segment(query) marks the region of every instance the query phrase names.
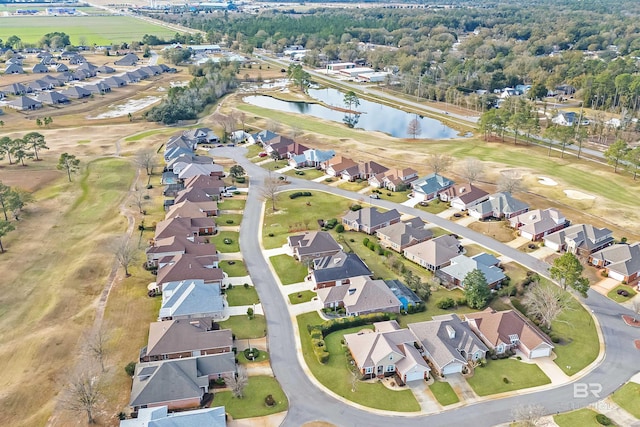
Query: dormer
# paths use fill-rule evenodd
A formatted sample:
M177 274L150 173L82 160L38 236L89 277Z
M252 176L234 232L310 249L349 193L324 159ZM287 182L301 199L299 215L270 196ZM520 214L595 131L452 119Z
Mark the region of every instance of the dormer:
M449 325L446 325L445 328L447 332L449 339L454 339L456 335L456 333L453 327Z

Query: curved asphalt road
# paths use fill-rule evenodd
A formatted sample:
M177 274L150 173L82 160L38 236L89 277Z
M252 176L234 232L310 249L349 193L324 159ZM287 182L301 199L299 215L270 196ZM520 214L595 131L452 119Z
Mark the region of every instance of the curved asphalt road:
M519 405L534 404L543 406L549 414L587 406L612 393L638 371L638 351L634 348L633 340L640 338L640 330L628 327L622 321L620 316L631 312L594 291L589 291L589 298L583 301L593 312L600 323L606 346L606 354L601 364L580 379L580 383L595 383L603 386L599 396L591 395L584 398L574 398L573 384L537 392L481 402L438 414L425 416L397 415L382 415L353 407L327 394L308 379L298 360L294 334L286 303L261 251L259 239L262 208L260 188L269 172L245 159L245 148L219 148L211 150L211 155L231 158L243 166L249 176L250 188L240 234L240 245L246 265L255 284L266 315L270 356L273 371L289 399L289 412L282 425L296 427L313 420L324 420L339 426L358 426L367 427L391 425L395 427L423 425L436 426L465 425L488 426L511 421L511 409ZM472 239L488 249L504 255L530 269L548 277L549 265L472 230L428 213L382 200L375 200L375 205L415 215L464 237ZM291 178L286 190L302 188L323 191L359 200L363 195L304 180Z

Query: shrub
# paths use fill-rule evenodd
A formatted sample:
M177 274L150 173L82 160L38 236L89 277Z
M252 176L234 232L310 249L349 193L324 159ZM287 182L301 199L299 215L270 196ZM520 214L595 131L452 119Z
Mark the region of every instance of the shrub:
M233 242L232 239L228 238L226 238L223 240L224 244L230 245Z
M370 241L371 240L367 237L366 236L363 240L363 245L366 247L368 247L368 245Z
M350 210L354 211L358 211L358 210L362 209L362 206L358 204L355 204L350 206Z
M121 411L122 412L119 412L117 416L119 420L125 420L126 418L126 413L125 413Z
M275 406L276 402L272 395L270 394L265 397L265 405L270 407Z
M243 351L244 355L247 360L254 360L258 357L260 353L259 349L255 348L248 348Z
M153 185L152 184L148 184L146 187L146 189L152 189L153 187Z
M456 305L460 306L464 306L468 303L467 302L466 298L463 297L456 300Z
M230 219L226 220L226 223L229 224L233 224L234 222L234 220Z
M385 250L382 246L378 245L376 245L375 248L378 255L383 255L385 254Z
M274 233L268 233L268 237L274 237Z
M240 195L241 193L241 192L237 190L232 193L235 195Z
M342 224L338 224L335 229L336 229L337 234L338 233L343 233L345 230L344 226ZM350 240L353 241L353 239Z
M505 384L509 384L510 381L509 380L507 377L503 377L503 381Z
M246 181L246 177L236 177L235 180L238 183L245 183Z
M248 283L244 283L244 285L243 285L245 289L248 289L249 288L249 284Z
M600 425L604 425L607 426L612 424L611 420L608 417L603 414L597 414L596 416L596 420Z
M290 199L295 199L301 197L311 197L312 195L312 193L307 191L303 192L296 192L289 195Z
M128 376L133 377L133 376L135 373L136 363L134 362L129 362L125 367L124 369Z
M324 337L333 332L358 326L369 325L377 322L397 319L397 315L392 313L372 313L358 316L328 320L315 327L322 332L323 337ZM344 308L340 310L344 311Z
M333 182L333 178L325 178L325 179L324 181L329 183L332 182Z
M451 298L446 298L439 301L438 300L437 306L438 308L443 309L447 309L451 308L455 305L455 301Z

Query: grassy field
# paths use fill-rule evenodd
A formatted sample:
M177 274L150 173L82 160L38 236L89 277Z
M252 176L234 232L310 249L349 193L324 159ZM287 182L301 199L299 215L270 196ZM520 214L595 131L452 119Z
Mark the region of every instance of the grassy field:
M332 333L326 337L325 342L327 349L330 353L330 358L327 364L321 365L317 360L311 348L311 338L307 331L307 324L318 324L321 320L316 312L301 315L297 317L298 326L301 336L302 350L306 363L313 374L323 385L339 395L347 399L362 405L374 408L402 412L420 411L420 406L410 390L394 391L388 389L379 382L357 382L356 390L352 391L352 378L341 341L344 334L356 332L364 327L358 327Z
M325 175L324 171L313 168L306 169L300 169L302 170L294 169L290 170L284 173L284 175L295 177L308 180L313 180L320 177Z
M125 139L126 142L134 142L139 141L150 136L159 135L169 135L178 132L181 128L173 128L171 129L157 129L141 132L126 138Z
M428 387L429 388L439 403L444 406L450 405L459 402L459 398L449 383L441 381L436 381Z
M366 180L364 181L359 182L353 181L354 182L346 181L340 181L342 182L338 185L338 189L339 188L349 191L357 192L368 186L368 182Z
M33 16L21 17L3 17L0 29L0 37L4 40L13 35L19 36L24 43L37 43L44 34L57 31L63 31L69 35L72 44L78 45L82 36L88 45L110 45L114 43L141 41L144 34L150 34L165 38L170 38L175 35L175 31L167 28L131 17L123 16L83 16L61 17Z
M300 282L302 282L308 273L307 267L290 256L285 254L277 255L269 258L280 280L283 285L288 285Z
M586 408L554 416L553 419L559 427L574 427L578 426L583 427L600 427L601 425L595 420L598 413L590 409L586 409Z
M230 277L238 277L247 276L248 272L243 262L238 260L224 260L219 262L220 268Z
M256 291L254 287L250 286L246 288L243 286L236 286L225 290L225 292L229 306L237 306L250 305L258 303L259 299Z
M634 297L638 293L630 286L624 285L620 285L608 292L607 296L611 299L619 303L625 302ZM618 290L624 290L628 292L628 296L617 295Z
M248 384L244 390L244 395L241 399L233 397L231 391L226 391L215 393L211 406L224 406L226 411L235 419L250 418L263 416L273 414L284 411L288 408L288 401L284 393L275 378L267 376L257 376L249 378ZM265 403L265 399L270 393L278 404L268 407Z
M238 316L232 316L227 320L219 323L222 329L231 329L237 339L252 339L264 337L266 332L266 321L263 315L255 315L253 319L249 319L247 315L242 315Z
M640 384L633 382L629 382L619 389L611 396L613 401L628 412L638 419L640 419L640 405L638 405L640 397Z
M508 242L516 238L515 231L509 227L509 223L506 221L476 221L468 225L470 229L491 237L503 243Z
M306 290L305 291L297 292L289 294L288 297L291 304L298 304L308 302L312 300L313 298L317 296L317 293L312 291Z
M551 381L537 365L524 363L514 359L503 359L501 360L488 360L485 367L479 367L475 368L473 377L467 380L469 384L479 396L485 396L505 392L534 387L550 383Z
M224 253L234 253L240 251L239 244L239 233L234 231L220 231L214 236L210 236L209 239L211 243L215 244L218 251ZM230 239L230 243L225 243L225 239Z

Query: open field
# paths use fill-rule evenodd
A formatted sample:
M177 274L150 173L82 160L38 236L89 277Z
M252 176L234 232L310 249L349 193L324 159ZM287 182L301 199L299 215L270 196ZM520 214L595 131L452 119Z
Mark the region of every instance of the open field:
M84 37L86 44L108 45L125 42L140 41L145 34L150 34L165 38L171 38L176 31L128 16L60 16L56 17L44 16L12 16L10 17L1 17L0 32L0 37L4 40L13 35L20 37L24 43L37 43L45 33L63 31L70 36L71 43L75 45L80 44L80 38Z

